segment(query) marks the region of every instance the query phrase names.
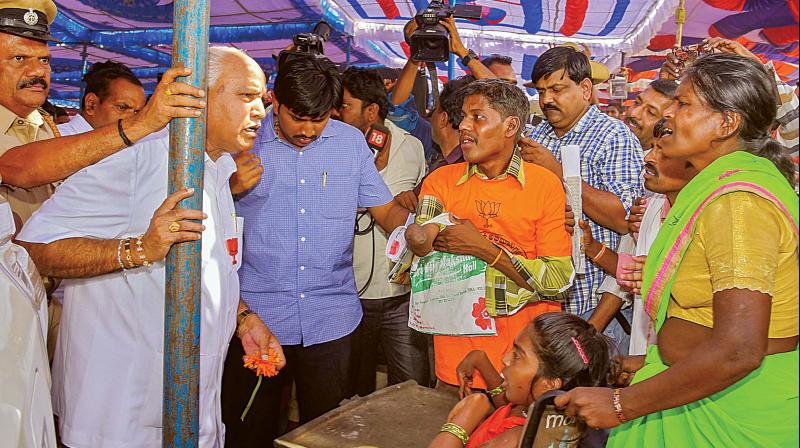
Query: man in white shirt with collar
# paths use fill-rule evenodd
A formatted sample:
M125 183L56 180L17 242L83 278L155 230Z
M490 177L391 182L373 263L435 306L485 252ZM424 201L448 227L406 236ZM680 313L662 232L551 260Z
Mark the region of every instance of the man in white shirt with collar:
M246 307L239 299L238 271L240 252L229 251L227 241L240 239L243 221L236 217L228 182L236 167L230 154L251 149L265 112L261 100L265 90L265 77L257 63L243 53L231 48L209 48L209 103L202 211L175 208L179 201L194 193L184 189L167 197L168 135L164 130L79 172L67 179L24 227L19 238L43 273L65 279L65 303L59 343L53 368L53 396L62 442L69 447L161 447L165 257L173 243L202 239L201 331L200 350L200 447L222 447L225 441L219 399L223 363L229 341L235 329L248 355L272 348L284 359L278 343L256 315L245 313ZM244 314L237 327L237 311Z
M385 254L387 236L374 222L371 215L366 211L357 215L353 257L353 267L364 313L364 317L358 330L354 354L354 393L365 396L374 391L376 386L375 370L378 344L382 347L387 361L388 385L396 384L411 379L426 387L430 381L426 336L407 327L410 287L389 282L387 278L392 264ZM342 74L343 100L339 114L340 120L357 128L371 139L371 127L382 124L390 131L382 149L375 154L375 165L393 196L412 189L422 181L426 173L426 164L423 146L419 140L387 119L388 109L387 91L377 70L350 68Z

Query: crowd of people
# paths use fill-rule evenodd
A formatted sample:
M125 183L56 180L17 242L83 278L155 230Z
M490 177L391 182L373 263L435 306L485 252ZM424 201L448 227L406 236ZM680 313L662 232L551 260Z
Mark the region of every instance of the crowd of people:
M450 34L450 49L470 73L445 83L429 114L415 95L424 63L411 60L390 80L374 69L340 68L321 55L294 56L281 63L270 95L264 70L244 52L230 47L209 47L207 90L180 81L190 70L169 68L149 97L134 72L118 62L97 62L86 73L79 113L61 125L43 109L50 85L49 27L58 12L52 0L4 2L0 10L0 244L16 255L0 263L0 284L10 303L31 303L30 322L39 322L42 348L52 363L52 413L37 436L21 426L21 437L40 437L70 448L162 446L165 258L175 244L201 240L200 446L262 447L287 431L288 404L295 397L300 425L335 409L343 399L375 391L377 365L385 363L388 385L410 380L460 398L430 447L518 447L530 406L549 391L563 391L554 404L585 428L580 446L798 446L798 221L797 166L788 155L797 150L797 90L783 83L772 68L736 41L706 39L708 53L689 64L669 57L659 76L630 103L599 104L597 87L609 73L576 45L555 46L539 56L529 77L539 97L532 102L518 83L510 58L494 54L481 59L463 44L453 19L441 21ZM412 272L398 272L385 247L400 239L418 259L435 252L472 257L485 266L485 301L477 313L494 323L492 335L423 333L409 327ZM183 208L180 202L200 192L167 190L170 119L207 117L202 210ZM565 189L565 151L579 147L580 197ZM271 355L278 375L260 379L241 359ZM407 36L417 28L413 20L404 28Z

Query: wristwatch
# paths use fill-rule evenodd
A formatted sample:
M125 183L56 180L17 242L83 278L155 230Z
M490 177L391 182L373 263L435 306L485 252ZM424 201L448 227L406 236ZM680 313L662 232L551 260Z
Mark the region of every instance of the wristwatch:
M465 66L469 66L468 65L473 59L477 59L479 57L478 56L474 51L470 49L466 55L460 59L461 63Z
M245 309L237 315L237 327L241 325L247 317L253 314L257 314L255 312L249 309Z

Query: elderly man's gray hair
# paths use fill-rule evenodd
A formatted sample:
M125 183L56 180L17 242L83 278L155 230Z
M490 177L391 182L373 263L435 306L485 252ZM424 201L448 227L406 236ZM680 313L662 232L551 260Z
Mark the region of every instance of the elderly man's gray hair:
M528 99L522 90L501 79L481 79L471 83L464 87L463 93L465 98L472 95L480 95L484 97L492 108L498 112L504 120L511 116L519 117L520 123L520 128L516 137L519 138L527 121L530 108Z
M213 87L220 78L223 71L225 58L231 55L235 55L252 60L244 51L233 47L223 46L211 46L209 48L207 66L208 74L207 84L209 89Z

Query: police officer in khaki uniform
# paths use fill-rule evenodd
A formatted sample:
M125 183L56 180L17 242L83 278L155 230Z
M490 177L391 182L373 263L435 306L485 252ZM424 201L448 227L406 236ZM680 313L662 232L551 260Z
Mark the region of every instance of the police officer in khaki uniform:
M164 128L172 117L198 117L205 106L200 90L183 83L175 81L175 77L189 75L192 71L185 69L170 69L164 75L151 100L139 114L100 129L77 136L60 138L58 142L35 143L61 136L52 118L41 109L49 94L51 69L48 42L57 42L48 29L57 14L56 4L51 0L0 0L0 180L0 194L10 205L18 230L53 192L53 184L152 133ZM54 353L60 317L60 304L52 300L48 309L49 318L47 347L50 354ZM48 278L42 278L50 292L58 284Z
M56 16L56 7L52 0L18 0L0 2L0 155L10 148L35 141L50 139L57 135L57 129L51 117L39 107L47 100L50 83L50 53L47 46L47 41L57 41L49 34L49 25ZM7 185L0 186L0 194L8 200L14 213L24 222L51 195L53 187L49 184L30 188L18 188Z

